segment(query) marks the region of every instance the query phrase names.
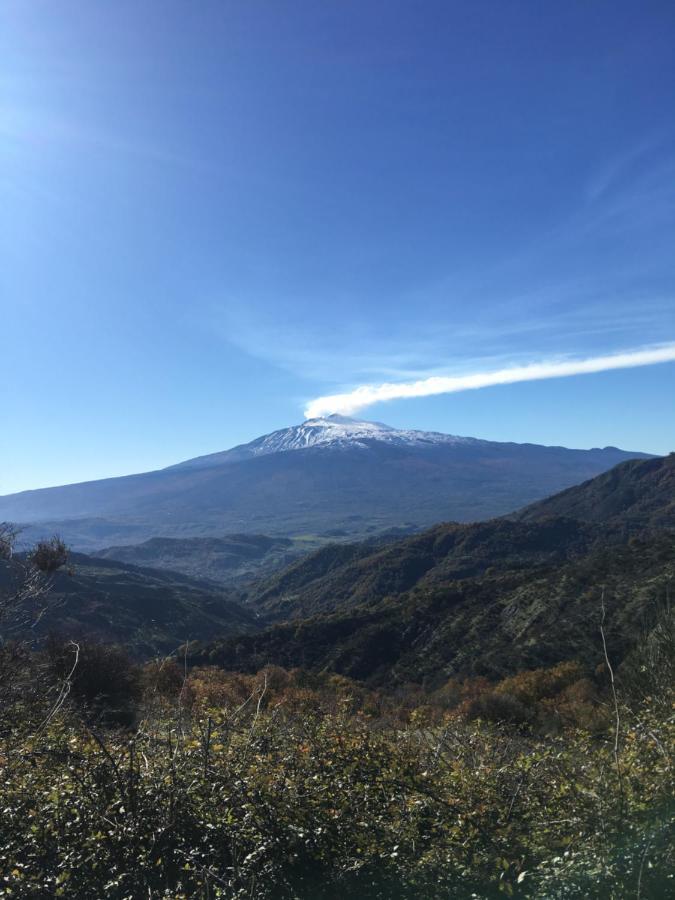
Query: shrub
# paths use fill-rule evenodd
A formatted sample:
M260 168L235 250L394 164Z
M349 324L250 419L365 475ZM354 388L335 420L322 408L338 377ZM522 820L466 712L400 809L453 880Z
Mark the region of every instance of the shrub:
M8 523L0 523L0 560L7 560L11 559L18 531L16 528Z
M42 572L46 574L52 574L62 567L67 562L68 556L68 549L64 542L57 536L55 536L49 540L38 542L30 554L29 558L33 565Z
M156 693L164 699L175 700L180 694L185 684L185 669L175 660L170 657L150 662L144 666L141 679L145 695Z
M571 684L583 677L584 671L581 665L574 661L567 661L550 668L540 668L522 672L502 680L497 686L496 690L513 696L526 706L531 707L540 700L555 696Z
M639 877L643 897L667 897L672 860L668 824L672 769L663 752L673 744L673 723L660 720L648 703L626 720L621 748L622 774L615 769L612 734L592 738L577 732L551 741L501 726L468 724L458 719L435 731L374 726L366 717L322 713L306 707L290 714L284 705L260 709L253 703L235 713L202 719L197 710L180 720L165 712L156 719L143 721L135 734L101 730L95 734L63 712L38 732L15 719L0 752L3 815L0 820L0 897L218 898L260 900L468 900L472 897L596 898L635 896ZM508 695L497 693L495 703L508 703Z
M517 724L523 724L531 721L534 712L529 709L514 696L503 691L493 691L485 694L470 702L467 713L469 719L483 719L487 721Z
M87 720L125 726L131 726L136 719L142 686L142 673L140 667L131 660L126 650L116 645L108 645L93 641L66 642L51 635L46 648L53 678L59 684L68 683L68 695L76 704Z

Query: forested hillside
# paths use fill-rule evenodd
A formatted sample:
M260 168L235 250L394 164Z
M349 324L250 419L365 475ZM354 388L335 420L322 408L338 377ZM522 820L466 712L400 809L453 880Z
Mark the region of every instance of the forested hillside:
M520 519L534 521L553 516L566 516L585 521L600 523L605 527L618 525L629 531L664 528L675 528L675 452L670 455L649 460L630 460L615 467L606 473L525 508L515 516Z
M415 588L423 588L481 575L487 571L525 570L561 562L587 552L601 537L597 529L569 519L558 518L535 524L495 520L471 525L449 524L439 525L420 534L381 547L368 543L327 546L249 589L248 600L253 606L276 618L297 618L382 599Z
M217 635L227 636L259 628L255 615L237 603L235 595L220 587L182 575L74 553L70 553L66 564L49 576L44 587L45 602L36 623L26 622L19 636L41 641L53 632L69 639L79 639L84 636L112 643L123 643L137 658L150 658L159 653L170 653L187 640L205 640ZM25 561L19 557L7 560L0 559L0 593L14 589L24 573Z
M235 670L253 671L268 663L333 671L380 684L414 682L436 684L444 677L482 674L493 678L577 657L589 662L601 652L600 630L601 598L604 590L608 617L607 626L617 658L622 658L666 603L675 573L675 542L670 534L599 549L565 563L489 571L477 576L423 581L410 589L340 606L334 612L274 626L260 633L190 648L193 662L217 664Z
M230 585L261 578L264 574L289 565L295 558L307 552L313 546L281 537L270 537L263 535L236 534L219 537L168 538L155 537L138 544L128 544L104 548L96 553L98 557L116 560L135 565L178 572L200 579Z
M259 634L192 649L196 659L214 661L233 669L270 663L332 670L365 679L432 682L450 674L482 674L494 677L571 658L589 658L598 653L600 598L605 593L608 621L617 654L624 655L668 599L675 561L673 458L626 463L574 490L574 509L596 510L596 498L611 486L611 515L606 523L543 514L542 509L567 510L568 491L517 517L472 525L444 524L379 549L367 544L324 548L251 590L247 602L281 623ZM642 513L635 518L636 501Z

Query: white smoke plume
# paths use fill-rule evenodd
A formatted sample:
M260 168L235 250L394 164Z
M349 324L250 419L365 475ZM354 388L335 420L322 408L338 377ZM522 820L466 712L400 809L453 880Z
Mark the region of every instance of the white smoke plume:
M587 374L675 361L675 343L661 345L583 359L569 359L561 361L539 362L492 371L456 376L436 376L410 382L362 385L346 393L321 396L311 401L305 409L305 418L315 418L335 413L349 416L379 402L397 399L419 397L472 390L497 385Z

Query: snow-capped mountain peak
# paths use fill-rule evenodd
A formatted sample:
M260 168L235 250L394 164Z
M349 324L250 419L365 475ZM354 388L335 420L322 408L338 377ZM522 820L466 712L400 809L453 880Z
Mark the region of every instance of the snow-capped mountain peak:
M326 417L309 419L298 425L272 433L260 439L261 443L256 449L256 454L301 449L308 447L328 444L353 446L367 440L385 440L396 430L382 423L361 421L338 415Z
M438 433L394 428L383 423L359 420L335 414L330 416L305 420L300 424L276 431L230 450L201 457L181 463L180 467L201 467L229 463L271 454L291 452L316 447L330 450L367 449L378 443L420 447L436 444L459 444L474 443L475 439Z

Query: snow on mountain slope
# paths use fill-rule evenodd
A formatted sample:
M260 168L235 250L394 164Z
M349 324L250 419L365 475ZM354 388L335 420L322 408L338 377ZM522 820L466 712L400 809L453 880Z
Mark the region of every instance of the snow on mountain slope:
M0 520L35 525L31 539L58 533L73 546L90 548L141 542L153 537L221 536L234 533L263 534L278 536L343 534L363 537L392 528L418 527L440 521L476 521L502 515L594 476L631 457L645 456L612 448L584 450L498 442L387 427L383 425L331 416L277 431L230 450L194 459L159 471L25 492L0 498Z
M382 423L357 420L335 414L325 418L308 419L301 424L273 432L244 445L240 445L229 450L191 459L170 468L198 468L230 463L265 455L317 447L338 450L342 449L367 448L374 442L421 447L432 444L470 444L481 443L477 439L415 430L399 430Z

